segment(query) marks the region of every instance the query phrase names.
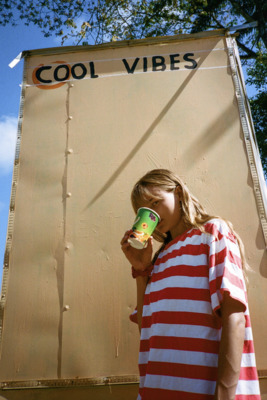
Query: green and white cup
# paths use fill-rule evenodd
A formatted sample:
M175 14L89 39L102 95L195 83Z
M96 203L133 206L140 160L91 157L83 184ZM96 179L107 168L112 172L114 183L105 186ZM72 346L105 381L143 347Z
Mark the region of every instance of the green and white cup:
M160 220L159 216L154 210L144 207L138 209L135 221L132 228L132 232L128 240L131 246L137 249L142 249L146 247L148 239L154 231Z

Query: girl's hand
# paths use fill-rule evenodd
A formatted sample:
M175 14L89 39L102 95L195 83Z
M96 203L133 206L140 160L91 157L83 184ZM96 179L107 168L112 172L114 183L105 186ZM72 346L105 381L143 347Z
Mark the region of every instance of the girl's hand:
M121 248L125 255L128 260L135 270L139 270L144 271L149 265L150 267L153 252L153 248L152 237L149 238L147 243L147 247L143 249L136 249L131 246L128 242L129 237L132 232L132 230L128 230L125 234L121 241Z

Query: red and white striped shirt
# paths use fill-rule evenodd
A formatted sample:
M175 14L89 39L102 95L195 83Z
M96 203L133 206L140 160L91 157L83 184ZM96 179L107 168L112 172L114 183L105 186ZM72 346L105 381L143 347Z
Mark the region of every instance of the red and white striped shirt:
M260 394L246 292L241 263L239 248L226 223L219 219L211 219L205 226L205 233L194 228L177 237L168 244L159 255L155 263L151 279L147 286L144 301L139 359L140 381L138 400L213 400L217 377L218 354L221 334L221 320L217 313L223 298L223 292L228 291L231 297L241 302L246 308L245 315L246 321L245 336L239 381L237 387L235 400L260 400Z

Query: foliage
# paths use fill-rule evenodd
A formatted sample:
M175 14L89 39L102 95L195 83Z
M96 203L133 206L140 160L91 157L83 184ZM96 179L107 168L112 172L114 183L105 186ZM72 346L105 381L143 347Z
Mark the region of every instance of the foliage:
M266 73L267 41L267 0L261 0L152 0L38 0L0 0L0 25L15 24L21 19L26 25L33 24L39 26L45 36L55 35L62 37L62 44L66 43L66 40L72 38L74 44L98 44L109 41L138 39L146 37L191 33L213 29L229 28L235 26L247 24L258 24L238 31L237 42L242 63L250 66L248 84L256 85L259 93L251 99L251 104L257 138L266 174L266 142L267 138L266 125L267 114L266 93ZM261 80L265 75L265 83Z
M248 76L247 83L254 86L258 90L257 94L250 99L250 103L257 139L258 145L260 150L261 158L265 175L267 178L267 58L259 57L256 61L253 67L250 67L247 72Z
M173 34L195 32L211 29L225 28L246 23L258 22L258 27L241 31L238 40L244 58L256 58L257 51L261 51L262 44L267 48L267 4L265 0L193 0L189 1L181 0L98 0L94 1L86 0L0 0L0 25L15 24L21 18L27 25L33 23L41 28L45 36L55 34L62 37L63 41L72 36L75 43L85 40L89 43L100 43L117 39L131 39Z

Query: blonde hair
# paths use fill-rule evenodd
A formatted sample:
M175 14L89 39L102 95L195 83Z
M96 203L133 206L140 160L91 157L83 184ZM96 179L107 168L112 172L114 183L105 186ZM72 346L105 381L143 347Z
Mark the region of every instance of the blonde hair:
M245 257L244 246L242 241L238 234L234 231L233 226L230 222L218 216L214 216L207 213L196 197L192 195L187 187L181 179L174 173L166 169L155 169L145 174L135 185L132 191L131 196L132 205L135 212L150 198L157 200L159 199L153 195L150 190L151 187L157 187L168 192L174 192L178 186L180 191L179 193L181 201L182 217L185 224L188 228L193 227L198 228L203 232L205 232L204 224L211 219L216 218L223 220L228 226L231 232L235 237L238 243L240 251L242 264L244 272L248 268ZM153 236L157 241L167 243L170 239L167 234L163 234L156 230L153 234Z

